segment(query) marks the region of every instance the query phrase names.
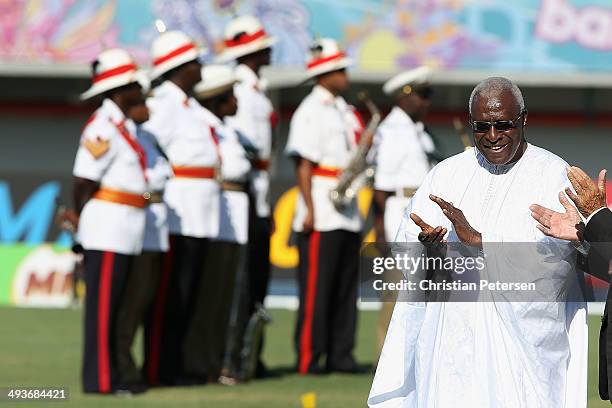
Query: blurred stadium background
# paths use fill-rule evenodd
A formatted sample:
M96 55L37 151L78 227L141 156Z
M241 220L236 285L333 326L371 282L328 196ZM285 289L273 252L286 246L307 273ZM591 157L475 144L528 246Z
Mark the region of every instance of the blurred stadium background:
M599 169L612 167L612 5L606 0L343 0L0 0L0 308L0 385L63 385L78 393L78 361L80 350L80 313L66 308L72 304L74 256L69 252L70 237L53 224L58 205L69 204L71 171L81 128L95 107L79 103L78 95L88 87L89 63L103 48L124 47L146 67L150 62L147 52L156 33L154 21L161 18L169 28L184 30L210 50L210 60L221 43L223 27L235 15L256 14L268 31L281 39L273 51L274 65L265 71L272 99L280 115L281 125L275 136L275 158L272 171L277 231L273 238L271 258L275 268L268 306L287 308L295 307L293 269L297 264L297 253L290 235L290 221L295 195L292 164L282 155L291 114L308 90L301 82L307 46L317 35L337 38L356 62L350 72L353 84L348 100L356 102L356 93L365 88L385 112L391 107L379 88L385 80L400 70L424 64L435 67L433 110L426 121L447 156L464 149L453 125L453 118L467 119L467 99L474 84L489 75L504 75L516 81L523 90L529 111L528 139L595 175ZM300 394L318 391L320 406L336 407L363 406L372 375L333 378L335 385L326 379L289 377L236 388L195 391L160 390L128 404L170 406L177 400L196 407L207 401L207 406L300 406ZM293 313L275 310L276 322L266 353L279 371L288 370L293 358L291 347ZM361 319L358 355L363 363L373 362L375 313L364 312ZM590 402L597 407L595 360L591 359ZM80 405L107 406L109 400L74 397ZM596 352L597 319L591 319L591 358ZM54 307L62 310L21 310L12 307ZM364 214L369 206L367 192L362 201Z

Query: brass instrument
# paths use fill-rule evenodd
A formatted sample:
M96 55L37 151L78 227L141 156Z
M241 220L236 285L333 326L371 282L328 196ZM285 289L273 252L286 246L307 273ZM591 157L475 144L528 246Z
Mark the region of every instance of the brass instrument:
M382 117L380 110L378 108L368 96L366 92L361 92L358 97L365 105L371 115L371 118L362 134L357 150L351 159L348 165L342 172L339 177L338 183L334 189L330 192L330 198L335 208L340 211L347 207L357 194L362 187L372 182L375 170L373 165L367 162L367 155L372 145L374 135L381 121Z
M463 123L460 119L459 117L454 117L453 122L454 127L461 139L465 151L473 147L472 142L471 144L471 139L466 131L465 127Z

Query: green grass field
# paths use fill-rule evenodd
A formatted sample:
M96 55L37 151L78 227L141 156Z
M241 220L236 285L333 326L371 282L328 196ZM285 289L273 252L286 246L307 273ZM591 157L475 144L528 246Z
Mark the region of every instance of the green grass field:
M271 368L281 376L276 378L233 387L214 385L151 390L147 394L131 397L103 396L87 396L80 393L79 366L81 347L81 312L77 310L49 310L0 308L0 387L17 386L68 387L71 399L66 403L23 402L12 404L0 401L0 407L41 407L45 406L104 407L114 406L123 407L265 407L300 408L301 395L312 392L316 394L317 408L364 407L373 374L313 376L303 377L290 373L294 358L291 342L295 313L278 310L271 311L276 322L268 330L265 358ZM360 363L369 364L373 361L376 320L376 312L361 312L360 317L358 339L356 354ZM597 395L597 339L599 324L598 318L592 316L590 321L589 392L589 408L610 407L609 403L601 402Z

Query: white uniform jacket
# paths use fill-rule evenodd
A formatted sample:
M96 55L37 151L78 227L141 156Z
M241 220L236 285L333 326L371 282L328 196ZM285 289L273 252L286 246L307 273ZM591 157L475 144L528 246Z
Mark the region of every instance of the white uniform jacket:
M245 65L238 65L235 70L235 75L239 81L233 89L238 102L238 109L236 115L226 118L226 122L237 130L249 140L253 147L257 148L259 159L269 165L272 143L272 123L275 115L272 104L265 92L266 86L250 68ZM256 169L250 173L250 187L255 197L256 212L258 217L266 217L270 216L269 191L269 170Z
M158 146L154 136L139 126L137 132L137 138L146 153L147 163L147 179L148 191L154 195L163 194L164 189L167 182L173 175L171 166L163 155ZM155 252L166 252L169 248L168 210L165 202L159 203L151 203L146 208L146 217L145 232L143 250Z
M166 81L153 90L153 95L146 101L150 110L150 120L143 125L146 130L154 135L173 167L220 167L219 149L213 134L209 114L195 99L186 95L180 88L170 81ZM215 238L219 231L219 183L213 178L193 178L175 177L167 182L164 198L169 210L168 216L170 233L200 238Z
M391 111L378 128L376 136L376 169L374 189L390 192L395 194L387 199L385 207L385 234L387 242L392 242L396 235L403 212L410 200L404 193L404 188L417 189L421 184L431 167L426 153L434 151L434 142L426 132L422 122L415 123L402 109L396 106Z
M315 163L322 168L345 169L357 148L357 139L362 129L362 125L351 106L347 104L343 98L334 96L322 86L317 85L298 107L291 121L289 139L285 151L292 156L299 156ZM337 184L337 178L313 175L311 192L314 206L314 230L319 231L344 230L355 232L361 231L362 225L356 200L340 212L335 209L329 197L329 193ZM297 205L293 226L294 230L300 232L306 215L306 206L300 194Z
M147 190L144 171L141 165L139 155L129 142L128 138L137 143L135 137L135 124L128 120L116 104L109 99L105 99L101 106L90 119L83 131L73 170L73 176L99 182L102 188L141 195ZM145 209L92 198L85 205L80 216L78 231L79 241L86 250L108 251L129 255L139 254L142 250L145 224ZM121 132L119 127L122 123L128 131Z

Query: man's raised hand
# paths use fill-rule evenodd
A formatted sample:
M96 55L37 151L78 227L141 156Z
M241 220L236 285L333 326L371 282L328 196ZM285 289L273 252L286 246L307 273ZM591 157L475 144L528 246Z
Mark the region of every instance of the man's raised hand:
M578 212L565 196L564 192L559 192L559 200L566 211L563 213L557 212L534 203L530 208L532 217L539 223L536 227L546 235L556 238L571 241L577 241L581 240L583 230L584 226Z
M447 232L446 228L439 226L434 228L421 219L417 214L411 212L410 217L421 230L418 236L419 241L427 247L437 246L444 243L443 239Z
M568 178L577 194L574 194L572 190L568 188L564 189L569 198L573 201L583 217L588 218L592 213L601 208L606 206L606 201L605 182L607 170L604 169L600 171L597 184L579 167L572 166L567 169Z
M436 203L441 209L443 213L451 222L460 241L465 244L473 247L482 248L482 235L471 226L460 209L456 208L452 203L447 202L441 198L434 195L429 195L430 200Z

